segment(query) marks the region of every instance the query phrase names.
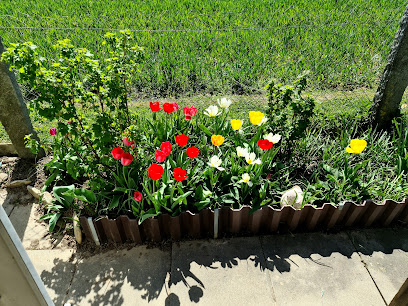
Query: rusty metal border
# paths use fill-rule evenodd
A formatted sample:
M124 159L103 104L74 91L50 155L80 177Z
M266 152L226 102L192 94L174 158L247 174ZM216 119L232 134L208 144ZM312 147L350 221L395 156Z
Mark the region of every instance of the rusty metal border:
M103 216L92 221L100 242L122 243L128 241L138 243L146 241L160 242L165 239L180 240L184 238L203 238L221 236L226 233L236 234L241 233L257 234L262 233L277 233L281 227L285 227L292 231L300 230L305 231L312 231L318 229L330 229L336 226L343 227L352 227L388 226L392 223L398 221L408 222L408 197L402 201L386 200L380 204L370 201L366 201L361 204L346 201L337 207L331 204L324 204L320 208L307 204L301 210L288 206L278 209L268 206L263 207L251 214L251 206L243 206L239 209L234 209L230 207L223 207L218 210L218 220L214 220L214 211L207 208L196 214L186 211L175 217L166 214L153 218L149 218L139 225L138 220L123 216L113 219ZM80 222L84 233L87 239L93 241L92 233L86 217L82 216ZM218 224L217 229L213 226Z

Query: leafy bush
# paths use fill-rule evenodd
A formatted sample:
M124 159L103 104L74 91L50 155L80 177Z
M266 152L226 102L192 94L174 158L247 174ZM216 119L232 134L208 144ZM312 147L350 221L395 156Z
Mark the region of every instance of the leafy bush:
M270 119L269 124L272 130L280 134L290 143L303 137L305 132L311 121L311 117L314 115L315 101L310 97L303 97L302 93L305 89L307 85L307 74L303 74L291 85L283 85L275 81L271 81L266 88L268 91L268 109L267 113Z
M106 34L104 43L106 59L102 61L95 60L93 54L83 48L76 48L67 40L58 41L54 48L59 55L57 61L49 61L37 53L37 47L30 42L19 44L12 44L3 54L2 58L18 71L22 82L26 82L39 95L31 102L31 108L42 117L49 120L57 120L58 137L51 146L54 158L52 162L48 165L50 170L58 175L66 172L75 179L90 178L110 170L113 166L106 157L112 145L126 127L130 125L131 118L128 107L131 75L140 70L143 49L136 45L130 35L129 31L123 31L118 35L111 33ZM32 146L36 145L31 141Z

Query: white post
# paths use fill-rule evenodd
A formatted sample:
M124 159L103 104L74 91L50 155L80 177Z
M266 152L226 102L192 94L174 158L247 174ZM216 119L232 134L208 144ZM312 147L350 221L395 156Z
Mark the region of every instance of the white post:
M49 306L54 305L46 290L44 285L35 269L22 244L15 230L2 206L0 204L0 305L45 305Z

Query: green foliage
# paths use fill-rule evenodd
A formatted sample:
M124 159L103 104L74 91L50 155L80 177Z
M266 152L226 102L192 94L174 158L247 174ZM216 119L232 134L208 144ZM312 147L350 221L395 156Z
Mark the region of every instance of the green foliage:
M100 29L136 29L138 43L147 49L145 69L133 79L136 90L147 97L203 93L242 94L261 89L272 75L286 83L305 70L311 70L311 84L312 88L355 87L371 87L382 71L403 11L406 5L406 0L380 1L376 0L330 1L313 0L307 1L228 0L203 1L193 0L181 1L167 0L141 1L103 0L51 1L2 0L0 10L3 41L6 45L13 42L34 41L46 52L47 59L55 59L56 52L51 46L54 39L69 38L74 45L82 45L97 55L103 48Z
M172 151L163 164L164 173L160 180L154 181L144 173L142 177L136 177L142 185L145 197L140 203L136 203L131 197L134 188L125 187L127 170L123 171L124 175L118 170L115 176L117 184L123 181L123 192L127 192L128 202L132 207L127 209L140 217L139 222L150 216L155 216L162 213L169 213L175 216L186 210L197 212L208 207L214 208L229 205L238 208L245 204L252 205L257 208L271 201L267 197L270 182L266 179L267 173L271 167L278 149L262 152L257 145L257 141L265 128L264 124L258 127L250 125L248 121L242 128L242 133L232 130L229 115L232 110L226 109L221 111L220 115L213 118L203 115L202 111L190 120L186 120L180 112L175 112L171 114L154 114L152 118L145 116L138 118L138 123L128 128L130 135L142 134L143 136L139 141L144 150L138 153L144 157L145 169L153 162L157 162L152 157L163 141L170 141L173 145ZM186 150L173 143L178 134L185 134L189 136L188 146L196 146L200 149L199 157L192 160L186 155ZM246 162L244 157L237 157L236 146L245 147L263 160L261 165L254 164L250 165ZM178 182L174 179L172 171L176 168L188 169L188 179ZM229 170L218 170L210 165L210 158L216 155L222 159L222 168ZM211 141L212 135L222 135L226 137L224 142L220 147L212 146ZM239 181L244 173L249 173L253 185L249 186Z
M73 184L68 186L55 186L53 189L53 194L56 199L56 202L46 205L47 213L40 218L43 220L49 220L49 231L52 232L57 224L58 221L62 218L71 220L72 216L66 216L67 212L77 211L81 211L75 200L76 199L88 204L87 209L88 210L97 203L97 197L92 191L82 188L76 188Z
M307 74L299 76L292 86L286 85L272 81L267 85L268 97L268 105L269 125L273 132L281 134L286 141L291 142L303 137L306 130L310 123L313 113L315 105L315 101L310 97L303 98L302 93L306 89L307 81Z
M17 70L21 81L27 84L38 93L37 97L30 102L30 109L46 120L55 121L58 133L50 143L39 145L45 148L52 149L54 159L48 166L50 170L60 173L67 173L76 180L82 177L93 178L111 169L111 163L104 156L110 153L112 145L130 123L131 119L128 106L131 78L140 71L140 65L143 59L143 49L136 45L128 30L118 33L106 33L103 45L104 61L97 60L89 50L82 48L75 48L68 39L58 41L53 47L58 56L55 60L48 60L40 56L35 45L30 42L19 44L11 44L2 55L2 59L10 64L11 68ZM38 145L30 137L26 141L34 151L40 149Z
M42 146L41 145L37 139L32 138L32 134L31 134L24 136L25 144L35 156L36 155L40 152Z
M345 130L354 130L357 128L364 132L369 125L369 113L372 102L371 98L365 96L363 97L343 98L341 99L333 97L326 101L318 103L316 101L315 115L312 119L311 126L316 127L324 127L324 134L334 137L335 135L340 136L341 132Z
M292 182L304 186L310 201L315 201L315 204L330 203L336 204L346 201L354 201L358 203L369 199L380 202L388 198L400 200L408 193L407 173L405 168L407 144L403 142L405 131L400 134L406 123L406 117L404 122L396 123L396 127L392 133L386 132L380 132L370 129L363 131L355 124L353 129L348 122L338 125L339 133L330 134L321 127L308 130L305 137L296 149L296 154L293 158L296 162L292 162L293 172L297 174ZM353 138L365 139L367 143L366 149L360 154L348 154L345 149Z
M397 172L398 175L408 174L408 119L405 115L405 117L398 118L394 120L394 127L393 131L392 140L397 144L393 153L393 158L396 160Z
M41 217L42 220L49 220L49 230L51 233L54 229L58 221L64 214L68 210L72 207L74 198L73 195L66 193L75 189L74 185L69 186L57 186L53 188L53 194L56 199L56 202L46 206L47 212L44 216Z

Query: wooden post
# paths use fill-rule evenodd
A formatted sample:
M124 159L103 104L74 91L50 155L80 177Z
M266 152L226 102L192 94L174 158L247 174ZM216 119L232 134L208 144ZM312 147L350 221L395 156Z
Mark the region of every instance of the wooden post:
M408 305L408 277L397 293L389 305L389 306L393 306Z
M400 116L400 103L405 90L408 85L408 6L407 6L402 17L399 29L395 37L393 45L384 71L378 88L374 98L373 104L371 109L372 113L371 122L374 127L378 127L380 129L386 129L391 126L393 118Z
M35 158L35 156L29 149L25 147L25 142L24 137L27 135L32 134L34 138L38 140L37 134L34 130L25 104L20 90L13 72L9 70L9 66L5 62L0 62L0 120L6 131L20 158ZM0 56L5 51L0 38ZM40 151L38 158L44 156L44 151Z

